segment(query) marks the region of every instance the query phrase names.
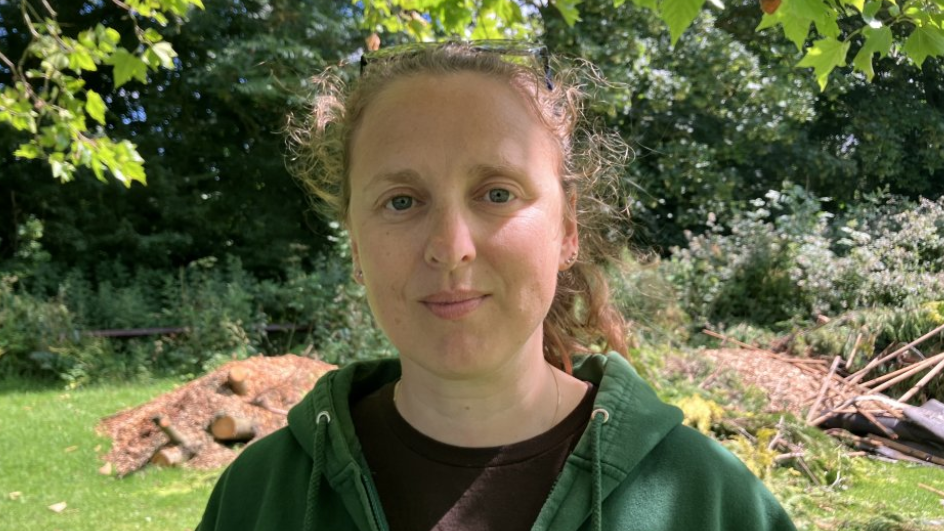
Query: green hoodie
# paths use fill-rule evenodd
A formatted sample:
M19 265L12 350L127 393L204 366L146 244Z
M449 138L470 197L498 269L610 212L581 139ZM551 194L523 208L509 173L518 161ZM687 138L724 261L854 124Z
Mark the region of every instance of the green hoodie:
M573 375L598 386L593 418L559 476L532 530L747 531L796 531L790 519L765 487L740 461L714 441L681 424L683 414L676 408L662 403L622 356L611 354L576 358ZM395 359L353 364L325 375L305 398L288 413L288 426L249 446L222 475L211 496L198 531L269 530L333 531L337 530L386 531L386 522L351 420L350 403L400 376L400 365Z

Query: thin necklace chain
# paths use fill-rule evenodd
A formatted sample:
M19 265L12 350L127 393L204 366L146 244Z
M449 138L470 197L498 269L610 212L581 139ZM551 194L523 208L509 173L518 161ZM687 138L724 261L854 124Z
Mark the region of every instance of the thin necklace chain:
M561 403L561 394L558 379L555 371L552 365L548 363L545 365L547 365L551 373L555 385L556 397L556 403L554 413L549 424L548 429L552 428L555 424L559 411ZM395 405L398 403L398 397L402 380L402 378L397 380L394 386L393 401Z

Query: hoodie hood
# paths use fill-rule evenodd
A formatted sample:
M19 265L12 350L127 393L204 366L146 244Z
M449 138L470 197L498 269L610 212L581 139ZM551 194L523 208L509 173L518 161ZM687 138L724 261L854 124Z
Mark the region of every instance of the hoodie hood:
M605 355L576 356L574 360L574 376L594 384L598 389L592 422L569 458L533 528L563 530L578 529L590 516L598 528L602 503L662 439L682 421L682 414L677 408L662 403L622 356L612 353ZM322 481L341 494L346 507L352 515L367 514L367 519L356 518L359 529L384 529L385 525L351 420L350 404L400 377L400 364L394 359L355 363L326 375L317 383L315 389L290 411L288 418L289 429L298 443L314 462L307 503L310 510L317 506ZM318 518L313 514L306 516L306 529Z

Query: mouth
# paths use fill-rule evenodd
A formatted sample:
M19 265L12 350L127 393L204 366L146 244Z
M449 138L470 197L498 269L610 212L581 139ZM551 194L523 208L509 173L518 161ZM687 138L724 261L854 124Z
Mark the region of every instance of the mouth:
M449 320L458 320L473 312L490 297L488 294L474 291L450 291L446 292L439 292L423 298L419 301L432 313L439 318Z

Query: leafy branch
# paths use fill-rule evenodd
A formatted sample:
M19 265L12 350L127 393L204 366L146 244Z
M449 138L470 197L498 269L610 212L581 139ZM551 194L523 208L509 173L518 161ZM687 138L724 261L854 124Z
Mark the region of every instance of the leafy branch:
M101 24L72 36L65 35L58 21L58 15L46 0L40 0L44 13L28 0L20 0L20 12L31 37L18 63L0 52L0 61L10 72L13 83L0 89L0 122L30 134L30 139L19 146L14 155L20 158L46 160L54 177L63 181L71 181L79 167L89 168L99 180L106 181L106 172L127 186L136 181L145 184L146 176L142 159L134 143L127 140L115 141L104 133L108 108L105 97L86 86L82 73L96 71L103 65L112 67L113 86L117 89L132 80L147 83L147 72L162 68L173 69L176 52L155 28L141 28L138 18L144 17L163 27L169 23L171 16L182 21L191 7L203 8L201 0L114 0L114 4L125 11L133 27L137 44L132 50L121 46L122 36L116 29Z

